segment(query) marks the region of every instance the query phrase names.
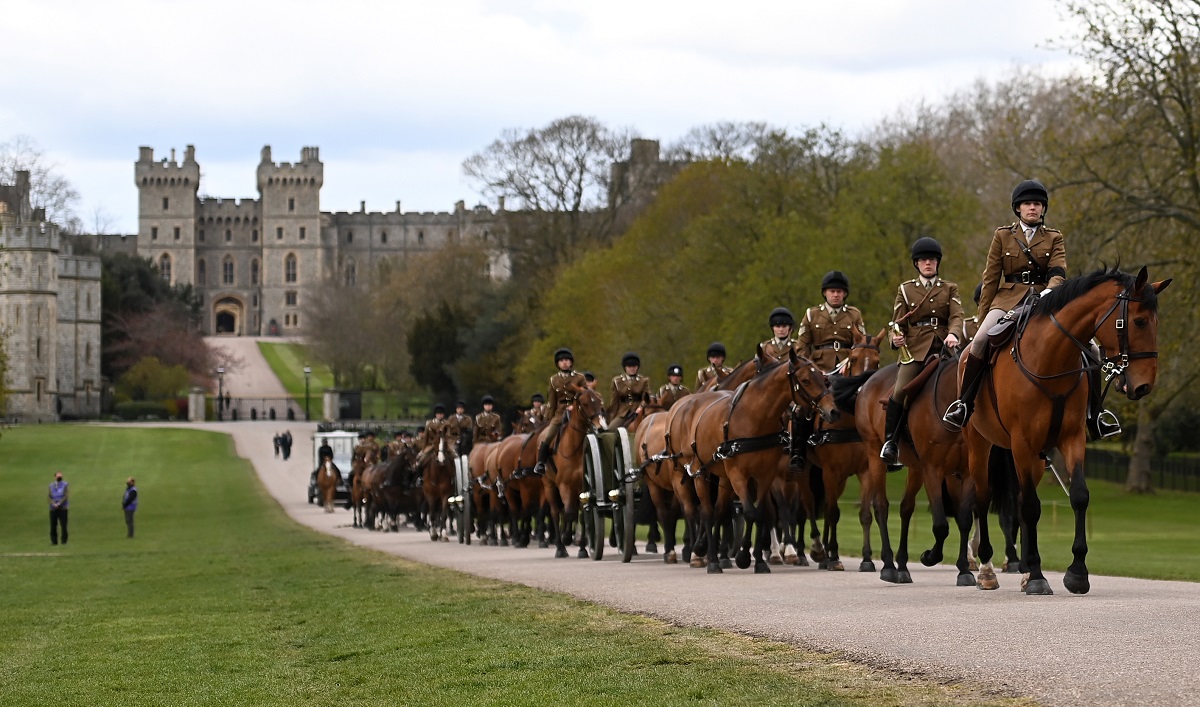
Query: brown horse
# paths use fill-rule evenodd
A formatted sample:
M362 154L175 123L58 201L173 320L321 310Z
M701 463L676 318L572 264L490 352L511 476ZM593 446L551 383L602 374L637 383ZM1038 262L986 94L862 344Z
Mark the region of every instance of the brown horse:
M1010 450L1015 468L1016 498L1021 540L1021 564L1028 572L1025 594L1053 594L1042 572L1037 533L1042 508L1036 490L1045 469L1044 455L1056 447L1062 454L1070 481L1069 498L1075 517L1073 559L1064 576L1064 585L1072 594L1085 594L1091 589L1087 567L1086 514L1090 498L1084 475L1084 463L1089 387L1085 380L1090 366L1098 366L1110 382L1119 377L1129 400L1140 400L1152 391L1157 376L1157 297L1172 281L1150 283L1145 266L1135 276L1116 270L1100 270L1068 280L1037 302L1013 341L1004 345L976 397L974 414L965 430L971 475L976 485L975 515L980 521L980 572L977 586L985 590L999 587L991 562L992 552L986 519L992 482L989 474L992 445ZM1098 340L1104 359L1092 361L1089 340Z
M399 524L398 515L402 509L416 510L415 473L416 450L408 446L404 445L386 461L369 467L363 474L363 483L366 497L364 526L370 529L375 529L377 516L383 515L385 530L398 530Z
M690 477L678 471L668 453L666 436L670 415L666 412L656 412L647 417L638 428L634 441L634 451L636 463L642 474L646 489L657 515L658 522L662 529L664 548L664 563L673 564L679 560L675 550L677 523L681 513L691 520L698 519L698 501ZM690 546L685 536L685 559L690 550Z
M366 488L363 482L363 474L370 467L379 461L377 452L372 450L367 452L366 457L355 456L352 460L349 483L350 489L350 500L352 511L352 527L364 527L364 514L366 498Z
M340 472L331 459L325 459L318 471L317 482L319 493L326 513L333 513L336 490L341 480Z
M827 377L809 360L800 358L790 349L787 361L768 368L741 387L736 395L718 399L697 417L689 439L695 459L701 462L706 473L695 481L701 500L709 495L707 487L711 482L718 486L715 512L708 512L702 501L702 514L710 539L718 520L717 513L725 513L733 493L740 499L747 524L736 564L743 569L751 565L750 534L754 525L759 529L753 553L756 574L771 572L762 555L769 547L771 531L775 528L775 507L770 496L773 482L782 469L781 458L786 456L784 414L791 407L817 411L830 422L841 416L834 404ZM708 572L721 573L715 542L708 542Z
M469 475L471 479L470 492L472 496L472 521L476 526L476 535L490 546L499 545L497 526L500 514L500 499L496 487L490 477L487 460L498 444L494 442L481 442L474 445L468 457ZM508 544L506 535L503 544Z
M455 453L454 444L448 439L449 433L448 427L444 427L432 440L426 439L427 444L431 444L434 450L426 465L422 480L422 487L427 509L430 540L448 542L450 537L446 534L448 518L448 500L454 490L455 466ZM469 532L469 529L459 529L459 532Z
M545 494L550 504L553 533L556 537L556 558L567 557L566 545L573 542L574 527L579 513L580 495L583 489L584 463L584 450L587 435L606 427L603 402L599 395L586 387L576 387L574 403L564 412L567 416L560 429L555 447L543 479ZM578 557L588 557L585 534L580 527Z

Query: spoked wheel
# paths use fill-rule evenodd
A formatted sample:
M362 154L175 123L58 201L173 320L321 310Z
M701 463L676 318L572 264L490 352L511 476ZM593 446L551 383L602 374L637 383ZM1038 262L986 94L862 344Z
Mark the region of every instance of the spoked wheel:
M470 470L467 456L461 456L456 459L456 480L457 494L459 498L457 519L459 543L471 544L471 513Z
M634 459L627 430L619 427L613 467L616 488L620 490L616 505L613 510L613 516L617 531L618 547L622 548L622 562L629 562L636 553L635 491L637 484L637 474L633 467Z
M607 500L604 481L605 470L603 466L599 439L593 434L589 434L586 439L584 461L585 465L584 482L584 489L588 496L586 507L581 508L581 516L587 524L588 547L592 554L592 560L601 561L607 538L604 515L600 505L603 501Z

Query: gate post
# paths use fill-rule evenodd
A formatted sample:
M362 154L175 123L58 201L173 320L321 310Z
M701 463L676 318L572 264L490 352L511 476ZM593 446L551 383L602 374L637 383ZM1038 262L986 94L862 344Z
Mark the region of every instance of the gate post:
M340 419L340 398L338 389L327 389L323 392L322 401L322 419L325 421L335 421Z

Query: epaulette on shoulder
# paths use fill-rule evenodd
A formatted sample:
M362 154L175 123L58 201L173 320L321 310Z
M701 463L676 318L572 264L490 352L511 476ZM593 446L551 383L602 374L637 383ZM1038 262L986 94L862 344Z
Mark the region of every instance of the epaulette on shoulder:
M1057 229L1049 227L1043 225L1042 227L1044 231L1052 233L1056 233L1061 234L1061 231Z
M1012 224L999 226L996 230L1002 230L1015 231L1017 228L1017 222L1010 223Z
M846 310L851 311L858 313L862 312L856 307L852 305L846 305Z

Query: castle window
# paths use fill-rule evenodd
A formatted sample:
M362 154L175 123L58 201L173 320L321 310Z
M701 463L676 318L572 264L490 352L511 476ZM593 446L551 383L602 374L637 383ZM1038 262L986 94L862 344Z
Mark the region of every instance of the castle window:
M158 228L156 227L152 227L151 230L151 240L157 240L158 234Z
M91 363L92 353L91 343L89 341L85 346L85 363L89 364Z
M298 326L298 314L293 314L292 317L292 322L293 326Z
M287 306L296 306L297 302L297 291L287 291L285 294L285 302Z
M285 259L285 282L289 283L293 283L297 282L297 262L296 257L292 254L288 254Z
M37 360L41 360L42 354L41 349L42 351L42 341L41 337L36 337L36 356Z
M224 284L234 284L234 263L231 256L226 256L222 265L222 278Z
M225 232L225 241L227 242L231 242L232 238L231 229L226 229Z
M299 230L299 239L301 240L305 240L306 236L306 227L300 227Z
M169 209L169 198L167 197L163 197L162 202L162 207L164 211Z
M91 293L89 292L85 294L86 306L86 312L90 313L91 311L92 302Z
M197 264L197 284L200 286L206 286L206 264L204 260L200 259Z
M485 230L483 234L483 242L487 242L489 238L489 232Z
M205 232L202 228L198 233L198 238L196 239L200 242L204 242L205 240Z
M181 236L181 227L174 227L173 232L173 236L176 241L180 240Z
M424 242L424 236L423 231L419 231L418 234L418 244L423 244Z
M277 241L278 240L282 240L283 238L283 228L281 227L277 227L276 232Z
M172 282L171 267L172 267L169 255L164 253L161 256L159 260L159 267L161 276L164 281L168 283Z
M252 230L252 242L257 242L258 240L258 231L259 230L256 229Z
M387 233L385 232L381 232L381 243L386 245L387 241Z
M288 212L295 212L295 200L293 197L289 197L288 202Z
M353 232L351 231L347 231L346 238L346 242L348 243L352 243L353 241Z
M252 307L258 307L258 296L259 295L255 294L252 297Z
M40 403L42 399L45 380L42 378L38 378L36 381L36 400Z
M259 283L259 261L255 259L251 261L251 285L256 287Z
M352 259L347 264L345 270L345 286L350 287L355 286L357 273L356 264Z

